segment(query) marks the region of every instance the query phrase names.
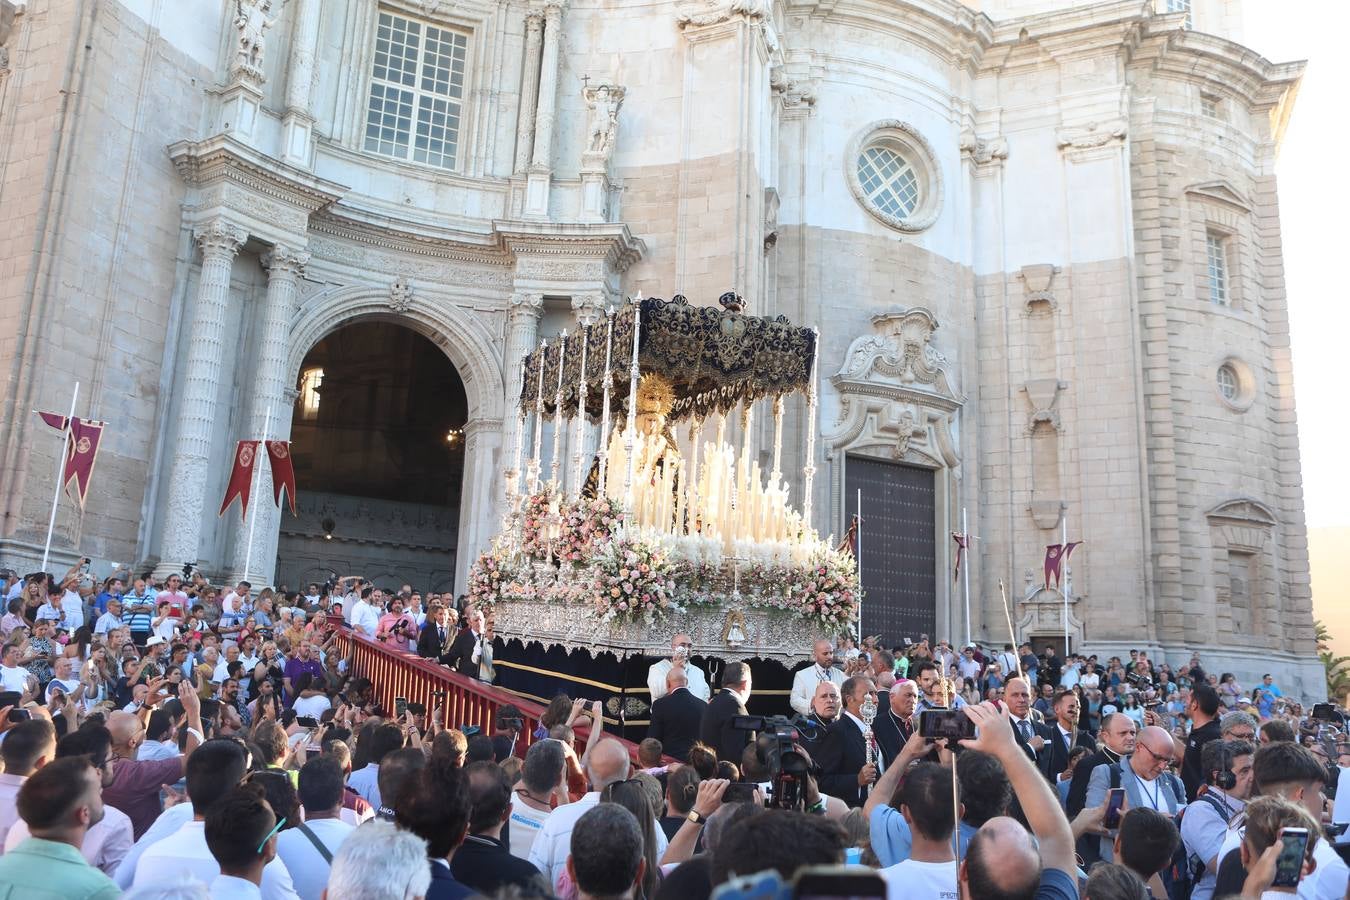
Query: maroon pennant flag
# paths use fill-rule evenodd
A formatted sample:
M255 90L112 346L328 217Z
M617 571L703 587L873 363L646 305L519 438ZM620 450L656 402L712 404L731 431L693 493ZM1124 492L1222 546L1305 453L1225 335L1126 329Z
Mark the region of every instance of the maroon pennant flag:
M70 441L64 471L63 480L68 494L73 480L75 489L74 497L83 510L85 504L103 430L107 423L82 420L77 417L70 421Z
M242 440L238 441L232 469L225 496L218 514L222 516L236 496L241 499L241 521L244 520L249 502L253 476L253 471L259 440Z
M264 442L270 458L274 499L279 508L281 504L281 491L285 488L292 516L296 516L295 497L296 491L294 470L288 441L269 441Z
M857 543L859 528L859 521L858 517L855 513L851 518L849 527L845 534L843 539L836 549L836 552L847 552L856 559L857 555Z
M951 536L957 547L954 574L954 583L960 580L960 571L963 558L969 547L970 536L966 534L961 534L953 532Z
M57 413L38 411L38 414L46 424L55 429L64 432L68 425L68 418Z
M1062 577L1063 567L1075 548L1084 542L1081 541L1064 544L1047 545L1044 565L1045 589L1049 590L1052 577L1058 588Z

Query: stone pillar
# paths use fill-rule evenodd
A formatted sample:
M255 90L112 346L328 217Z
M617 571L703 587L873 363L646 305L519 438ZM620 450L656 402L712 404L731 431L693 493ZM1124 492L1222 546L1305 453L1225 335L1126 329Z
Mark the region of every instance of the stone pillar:
M498 461L503 423L497 419L479 417L465 423L465 459L460 504L460 524L457 544L454 581L456 594L464 592L469 568L480 553L488 547L491 538L500 525L500 510L497 502L503 490L496 482L500 468Z
M551 146L557 99L562 21L566 0L547 0L541 65L531 164L528 177L525 215L530 218L548 218L550 184L552 165Z
M261 259L268 271L268 282L259 340L256 347L253 389L244 439L284 440L289 438L295 393L288 367L290 324L295 311L299 280L310 254L278 245ZM228 584L243 579L260 586L273 583L281 511L273 501L270 460L261 446L256 465L250 510L242 522L234 519L232 564ZM252 553L249 549L250 530L252 534Z
M535 131L536 108L539 92L541 47L544 17L536 13L531 13L526 18L524 57L520 104L519 108L514 170L515 174L524 174L530 165Z
M283 136L282 157L285 162L308 168L312 157L312 132L314 119L311 108L311 97L320 20L321 0L299 0L293 32L287 71L286 110L283 119Z
M210 512L205 494L214 426L218 418L219 383L223 369L225 318L233 259L248 236L246 230L223 219L215 219L194 229L194 236L203 254L196 301L191 320L187 358L183 361L177 439L174 446L168 498L160 543L158 577L181 569L184 563L198 560L203 518Z
M504 470L514 465L518 444L524 443L523 449L529 446L524 431L517 428L517 414L521 389L520 373L522 373L521 360L536 348L538 340L538 326L542 310L542 293L517 292L511 297L506 335L504 364L507 370L514 373L506 383L505 414L503 427L505 431L502 464ZM526 458L523 452L517 484L523 489L523 474Z

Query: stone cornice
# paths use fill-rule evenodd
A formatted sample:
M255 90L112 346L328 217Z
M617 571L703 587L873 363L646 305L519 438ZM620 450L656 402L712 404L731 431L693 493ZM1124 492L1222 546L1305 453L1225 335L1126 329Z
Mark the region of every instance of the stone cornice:
M787 0L784 11L787 16L803 15L890 33L919 44L930 52L956 66L974 71L994 38L994 23L987 15L974 11L957 0Z
M476 264L509 266L511 261L492 234L447 228L433 228L417 223L384 216L368 210L354 208L344 204L337 204L312 217L309 225L312 232L396 252Z
M226 135L218 135L202 141L179 141L168 146L167 151L179 174L189 186L200 189L224 182L229 182L312 213L337 202L348 190L346 186L321 178L262 153Z
M606 223L584 224L517 221L495 221L493 227L503 246L512 256L527 255L578 258L603 258L614 271L622 273L646 254L645 242L633 235L626 225L621 223Z

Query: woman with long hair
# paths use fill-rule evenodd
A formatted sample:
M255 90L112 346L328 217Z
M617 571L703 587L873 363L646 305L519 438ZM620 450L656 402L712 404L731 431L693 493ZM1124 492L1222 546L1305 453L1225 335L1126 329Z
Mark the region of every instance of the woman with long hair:
M637 820L643 836L644 856L646 863L644 874L634 900L654 900L659 883L660 873L655 832L655 819L657 811L653 807L647 791L636 779L608 785L601 793L600 802L620 805L632 812Z

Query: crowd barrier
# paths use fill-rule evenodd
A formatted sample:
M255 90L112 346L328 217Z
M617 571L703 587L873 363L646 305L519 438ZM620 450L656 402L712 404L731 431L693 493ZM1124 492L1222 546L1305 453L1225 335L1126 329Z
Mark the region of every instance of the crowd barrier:
M466 676L413 654L402 653L368 637L344 629L335 633L338 651L349 659L352 674L370 679L374 687L374 698L387 714L392 714L398 697L424 705L429 717L433 709L440 708L441 724L449 728L476 726L483 734L492 734L497 711L508 703L520 711L525 723L516 749L521 756L534 740L534 733L545 710L541 705ZM574 727L579 749L589 736L589 725L579 724ZM631 757L637 760L637 746L633 742L622 740Z

